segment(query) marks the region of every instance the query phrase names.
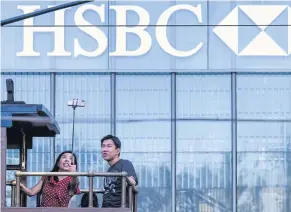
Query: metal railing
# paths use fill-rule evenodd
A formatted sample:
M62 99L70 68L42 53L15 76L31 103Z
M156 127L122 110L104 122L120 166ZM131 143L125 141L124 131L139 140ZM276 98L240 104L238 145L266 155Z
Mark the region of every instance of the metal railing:
M6 186L10 186L11 188L11 207L15 207L15 201L16 187L16 181L14 180L10 180L12 181L6 181Z
M138 189L130 183L131 182L127 180L127 186L125 187L128 187L129 191L128 190L129 196L129 206L131 210L131 211L136 212L137 212L137 203ZM105 191L106 190L97 189L99 190L94 190L93 193L104 193ZM89 190L81 189L81 193L89 193Z
M99 190L93 191L93 181L94 177L121 177L122 179L121 192L122 190L121 197L121 207L126 208L126 188L128 188L128 199L129 207L133 212L137 212L137 199L138 191L136 187L128 180L127 176L128 176L127 172L113 172L115 173L109 172L25 172L17 171L15 174L16 180L6 182L6 186L11 186L11 207L20 207L20 200L21 192L20 183L21 177L26 176L76 176L74 177L81 176L87 176L89 179L89 190L81 190L81 193L89 193L89 207L92 208L93 206L93 193L104 193L104 190Z
M102 193L102 194L106 191L102 189L96 189L98 190L93 190L93 193ZM87 193L90 191L85 189L80 189L80 192L83 193Z

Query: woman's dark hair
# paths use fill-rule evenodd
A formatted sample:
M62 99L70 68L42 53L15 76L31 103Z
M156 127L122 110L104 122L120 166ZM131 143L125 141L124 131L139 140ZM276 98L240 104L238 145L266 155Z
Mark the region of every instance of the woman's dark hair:
M59 166L58 164L62 156L63 155L67 153L71 153L73 155L74 159L74 165L76 165L76 172L78 167L77 159L76 155L71 151L65 151L61 153L58 157L52 170L50 171L53 172L58 172L59 170ZM78 181L76 177L72 177L72 180L71 181L68 189L70 190L70 194L73 195L74 193L74 191L77 185ZM53 179L57 182L58 182L58 178L57 176L53 176ZM48 176L48 181L50 181L51 176Z
M80 206L83 207L89 207L89 193L85 193L82 197ZM96 194L94 192L93 194L93 207L98 207L98 199Z

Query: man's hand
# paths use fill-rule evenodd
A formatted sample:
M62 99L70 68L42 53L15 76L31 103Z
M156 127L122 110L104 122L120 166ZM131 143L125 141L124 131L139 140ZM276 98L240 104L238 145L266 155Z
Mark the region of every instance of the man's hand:
M134 177L130 176L129 178L128 176L128 179L133 186L137 185L136 184L136 182Z

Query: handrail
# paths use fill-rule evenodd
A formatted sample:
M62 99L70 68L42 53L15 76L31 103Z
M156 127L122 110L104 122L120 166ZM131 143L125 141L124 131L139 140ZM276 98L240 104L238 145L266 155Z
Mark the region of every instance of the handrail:
M117 177L122 177L122 185L121 202L121 206L122 208L126 207L126 184L127 176L128 176L127 172L75 172L26 172L16 171L15 175L16 177L16 202L15 206L20 208L20 177L23 176L85 176L89 177L89 207L93 207L93 179L95 176L104 177L112 176Z
M13 185L14 191L13 196L15 197L11 199L11 207L20 207L20 178L23 176L85 176L89 177L89 190L81 189L81 193L89 193L89 207L93 207L93 193L104 193L104 190L102 189L93 190L93 178L96 177L111 177L109 176L118 177L122 177L122 188L121 203L121 207L126 207L126 188L128 188L129 194L128 193L129 205L131 211L136 212L137 210L137 201L138 191L137 187L130 182L127 177L128 176L127 172L114 172L116 173L110 172L26 172L16 171L15 175L16 179L6 183L6 185ZM16 201L14 200L16 195Z
M134 194L138 194L138 192L139 192L136 186L133 186L130 182L128 183L127 181L127 187L128 187L132 186L133 188L132 187L132 191ZM96 189L98 190L93 190L93 193L103 193L106 191L103 189ZM90 191L85 189L80 189L81 193L87 193Z
M93 193L103 193L106 191L102 189L96 189L98 190L93 190ZM83 193L87 193L90 191L86 189L80 189L80 192Z
M226 212L230 212L232 210L225 205L214 198L195 189L193 189L194 194L195 194L206 202L209 204L207 205L211 205L216 207L222 211Z
M27 176L89 176L96 177L94 176L107 177L111 176L114 177L125 177L128 175L127 172L26 172L16 171L15 174L16 177Z
M12 181L6 181L6 186L16 186L16 181L14 180L10 180Z

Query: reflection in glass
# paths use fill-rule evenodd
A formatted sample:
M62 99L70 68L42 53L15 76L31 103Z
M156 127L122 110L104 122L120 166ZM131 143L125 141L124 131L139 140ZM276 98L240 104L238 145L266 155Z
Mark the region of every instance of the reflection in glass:
M18 149L7 149L6 154L6 165L19 165L20 163L20 150Z
M238 187L238 212L256 211L261 212L287 212L291 210L290 205L290 181L291 177L290 166L290 123L285 121L290 120L291 104L291 97L290 93L291 85L291 76L286 74L282 75L239 75L237 91L238 93L238 116L242 119L249 119L249 121L239 121L238 124Z
M167 212L171 210L171 190L170 135L170 76L168 75L118 75L116 81L117 90L116 97L116 116L117 120L116 131L116 135L120 137L122 144L121 157L132 161L137 173L139 180L139 186L138 211L144 212L148 211ZM131 123L130 120L138 120Z
M230 79L229 75L180 75L177 78L177 114L178 118L177 127L177 171L176 175L177 185L177 211L181 212L196 211L214 211L223 212L231 210L231 190L231 128L230 121L225 122L215 121L218 118L230 118Z

